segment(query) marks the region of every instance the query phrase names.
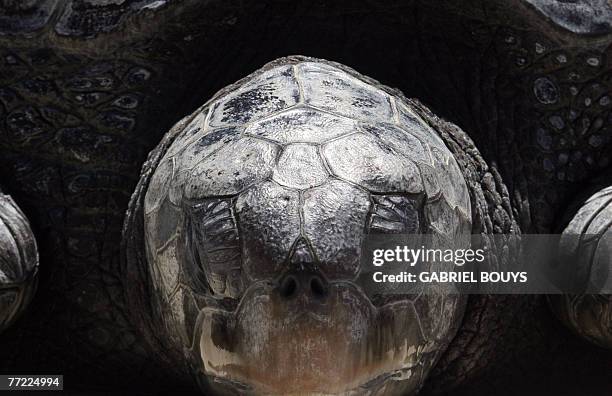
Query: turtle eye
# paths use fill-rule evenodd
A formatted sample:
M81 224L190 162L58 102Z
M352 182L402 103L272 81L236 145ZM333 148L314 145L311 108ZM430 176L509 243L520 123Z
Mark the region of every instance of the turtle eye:
M374 194L372 198L372 204L369 211L366 223L366 236L365 246L368 251L384 249L388 248L392 249L397 245L409 245L419 246L423 239L421 234L426 232L426 226L423 222L424 218L423 214L424 200L424 195L386 194ZM396 283L373 283L373 274L369 271L361 271L358 282L375 306L382 306L397 301L402 301L406 299L406 294L418 294L418 290L412 285L403 285L400 292ZM409 265L401 266L396 263L392 263L393 271L385 267L375 269L386 274L391 274L398 271L406 271L411 269ZM372 268L366 265L365 268Z
M188 236L188 251L190 255L185 266L186 275L198 290L207 289L215 296L221 297L238 298L243 292L241 251L238 230L232 208L233 204L231 199L221 198L223 199L207 199L191 205L187 218Z

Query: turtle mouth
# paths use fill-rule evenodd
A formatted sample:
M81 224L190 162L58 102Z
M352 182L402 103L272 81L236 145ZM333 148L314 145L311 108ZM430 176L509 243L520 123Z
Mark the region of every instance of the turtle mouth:
M352 389L347 389L340 392L341 394L356 395L394 395L405 392L409 386L400 384L401 381L412 376L419 368L418 366L398 370L380 375L375 378ZM255 388L247 383L229 379L222 377L208 376L205 380L207 384L212 384L212 386L218 394L225 394L239 392L243 394L258 394ZM279 393L272 392L264 394L280 394L288 396L295 396L314 395L321 396L334 395L339 393L329 389L323 392L300 389L300 392L289 392L283 391ZM399 386L389 386L389 384L396 384Z
M427 349L428 343L424 336L415 310L410 302L399 302L376 308L357 286L344 282L330 285L328 297L323 301L313 303L298 297L287 302L271 285L258 285L249 289L236 310L231 312L208 308L203 309L199 314L195 340L192 352L199 364L199 376L207 378L206 383L215 393L242 392L247 391L258 394L289 395L343 394L359 390L359 394L388 394L387 389L393 389L392 394L418 390L423 380L422 358Z

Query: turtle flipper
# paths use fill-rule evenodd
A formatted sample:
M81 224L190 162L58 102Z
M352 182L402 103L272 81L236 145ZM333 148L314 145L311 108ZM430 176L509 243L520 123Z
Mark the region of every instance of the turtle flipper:
M36 243L28 221L11 197L0 193L0 332L8 328L27 307L31 301L36 289L37 281L38 256Z
M602 290L609 293L612 287L612 186L600 190L587 199L575 214L564 230L560 244L560 251L564 256L573 258L572 262L576 262L577 278L582 278L577 280L583 284L588 285L584 294L551 296L549 300L553 310L563 323L580 336L598 345L612 349L612 294L596 294Z

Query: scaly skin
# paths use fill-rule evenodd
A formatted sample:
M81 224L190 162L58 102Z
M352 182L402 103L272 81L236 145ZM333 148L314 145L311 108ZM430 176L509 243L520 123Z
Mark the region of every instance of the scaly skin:
M127 312L119 265L119 247L123 215L147 152L155 146L169 127L222 87L279 56L298 52L346 63L427 103L438 115L453 121L468 133L481 154L475 154L465 139L459 140L472 160L463 162L474 173L472 184L481 186L483 231L506 232L517 222L523 232L549 232L555 217L586 180L609 169L610 137L610 103L605 93L610 91L610 34L606 27L574 33L554 24L532 6L516 1L465 1L460 6L440 1L391 4L336 2L332 5L275 1L246 4L237 1L173 2L141 12L127 10L133 1L108 2L99 9L107 14L82 18L87 9L73 6L74 18L67 15L68 1L4 1L0 3L0 152L0 178L31 220L42 253L40 297L18 327L1 336L2 370L77 373L83 383L110 387L120 382L141 388L144 383L131 381L141 374L155 376L157 363L149 359L148 347ZM442 365L438 377L445 387L466 381L491 359L471 358L491 349L504 352L514 339L497 346L474 334L487 333L482 317L499 329L506 327L495 302L475 298L472 320L446 357L453 374ZM535 329L544 328L547 336L533 337L533 346L544 337L559 339L542 311L535 307L533 314L523 309ZM51 11L37 15L28 7L42 7ZM459 357L463 342L471 352Z

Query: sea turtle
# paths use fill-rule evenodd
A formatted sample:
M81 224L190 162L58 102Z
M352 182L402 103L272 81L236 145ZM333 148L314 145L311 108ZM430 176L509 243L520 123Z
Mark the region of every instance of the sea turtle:
M586 236L577 246L562 239L561 252L595 257L577 264L584 278L611 265L604 246L610 222L610 52L612 11L606 2L483 1L380 4L289 2L217 2L132 0L16 1L0 1L0 162L0 184L11 197L0 200L0 346L2 373L64 373L67 389L121 389L131 394L200 389L206 394L426 394L452 392L456 394L609 393L612 364L610 332L611 297L603 295L551 296L458 295L442 289L410 294L369 294L361 282L361 246L367 234L422 232L450 240L464 234L499 235L487 243L501 243L523 233L561 232ZM392 89L343 65L348 64L402 90ZM216 93L211 93L259 66L256 72ZM344 63L301 56L279 57L288 53L307 53ZM591 345L565 330L562 322ZM38 278L38 293L31 299Z

